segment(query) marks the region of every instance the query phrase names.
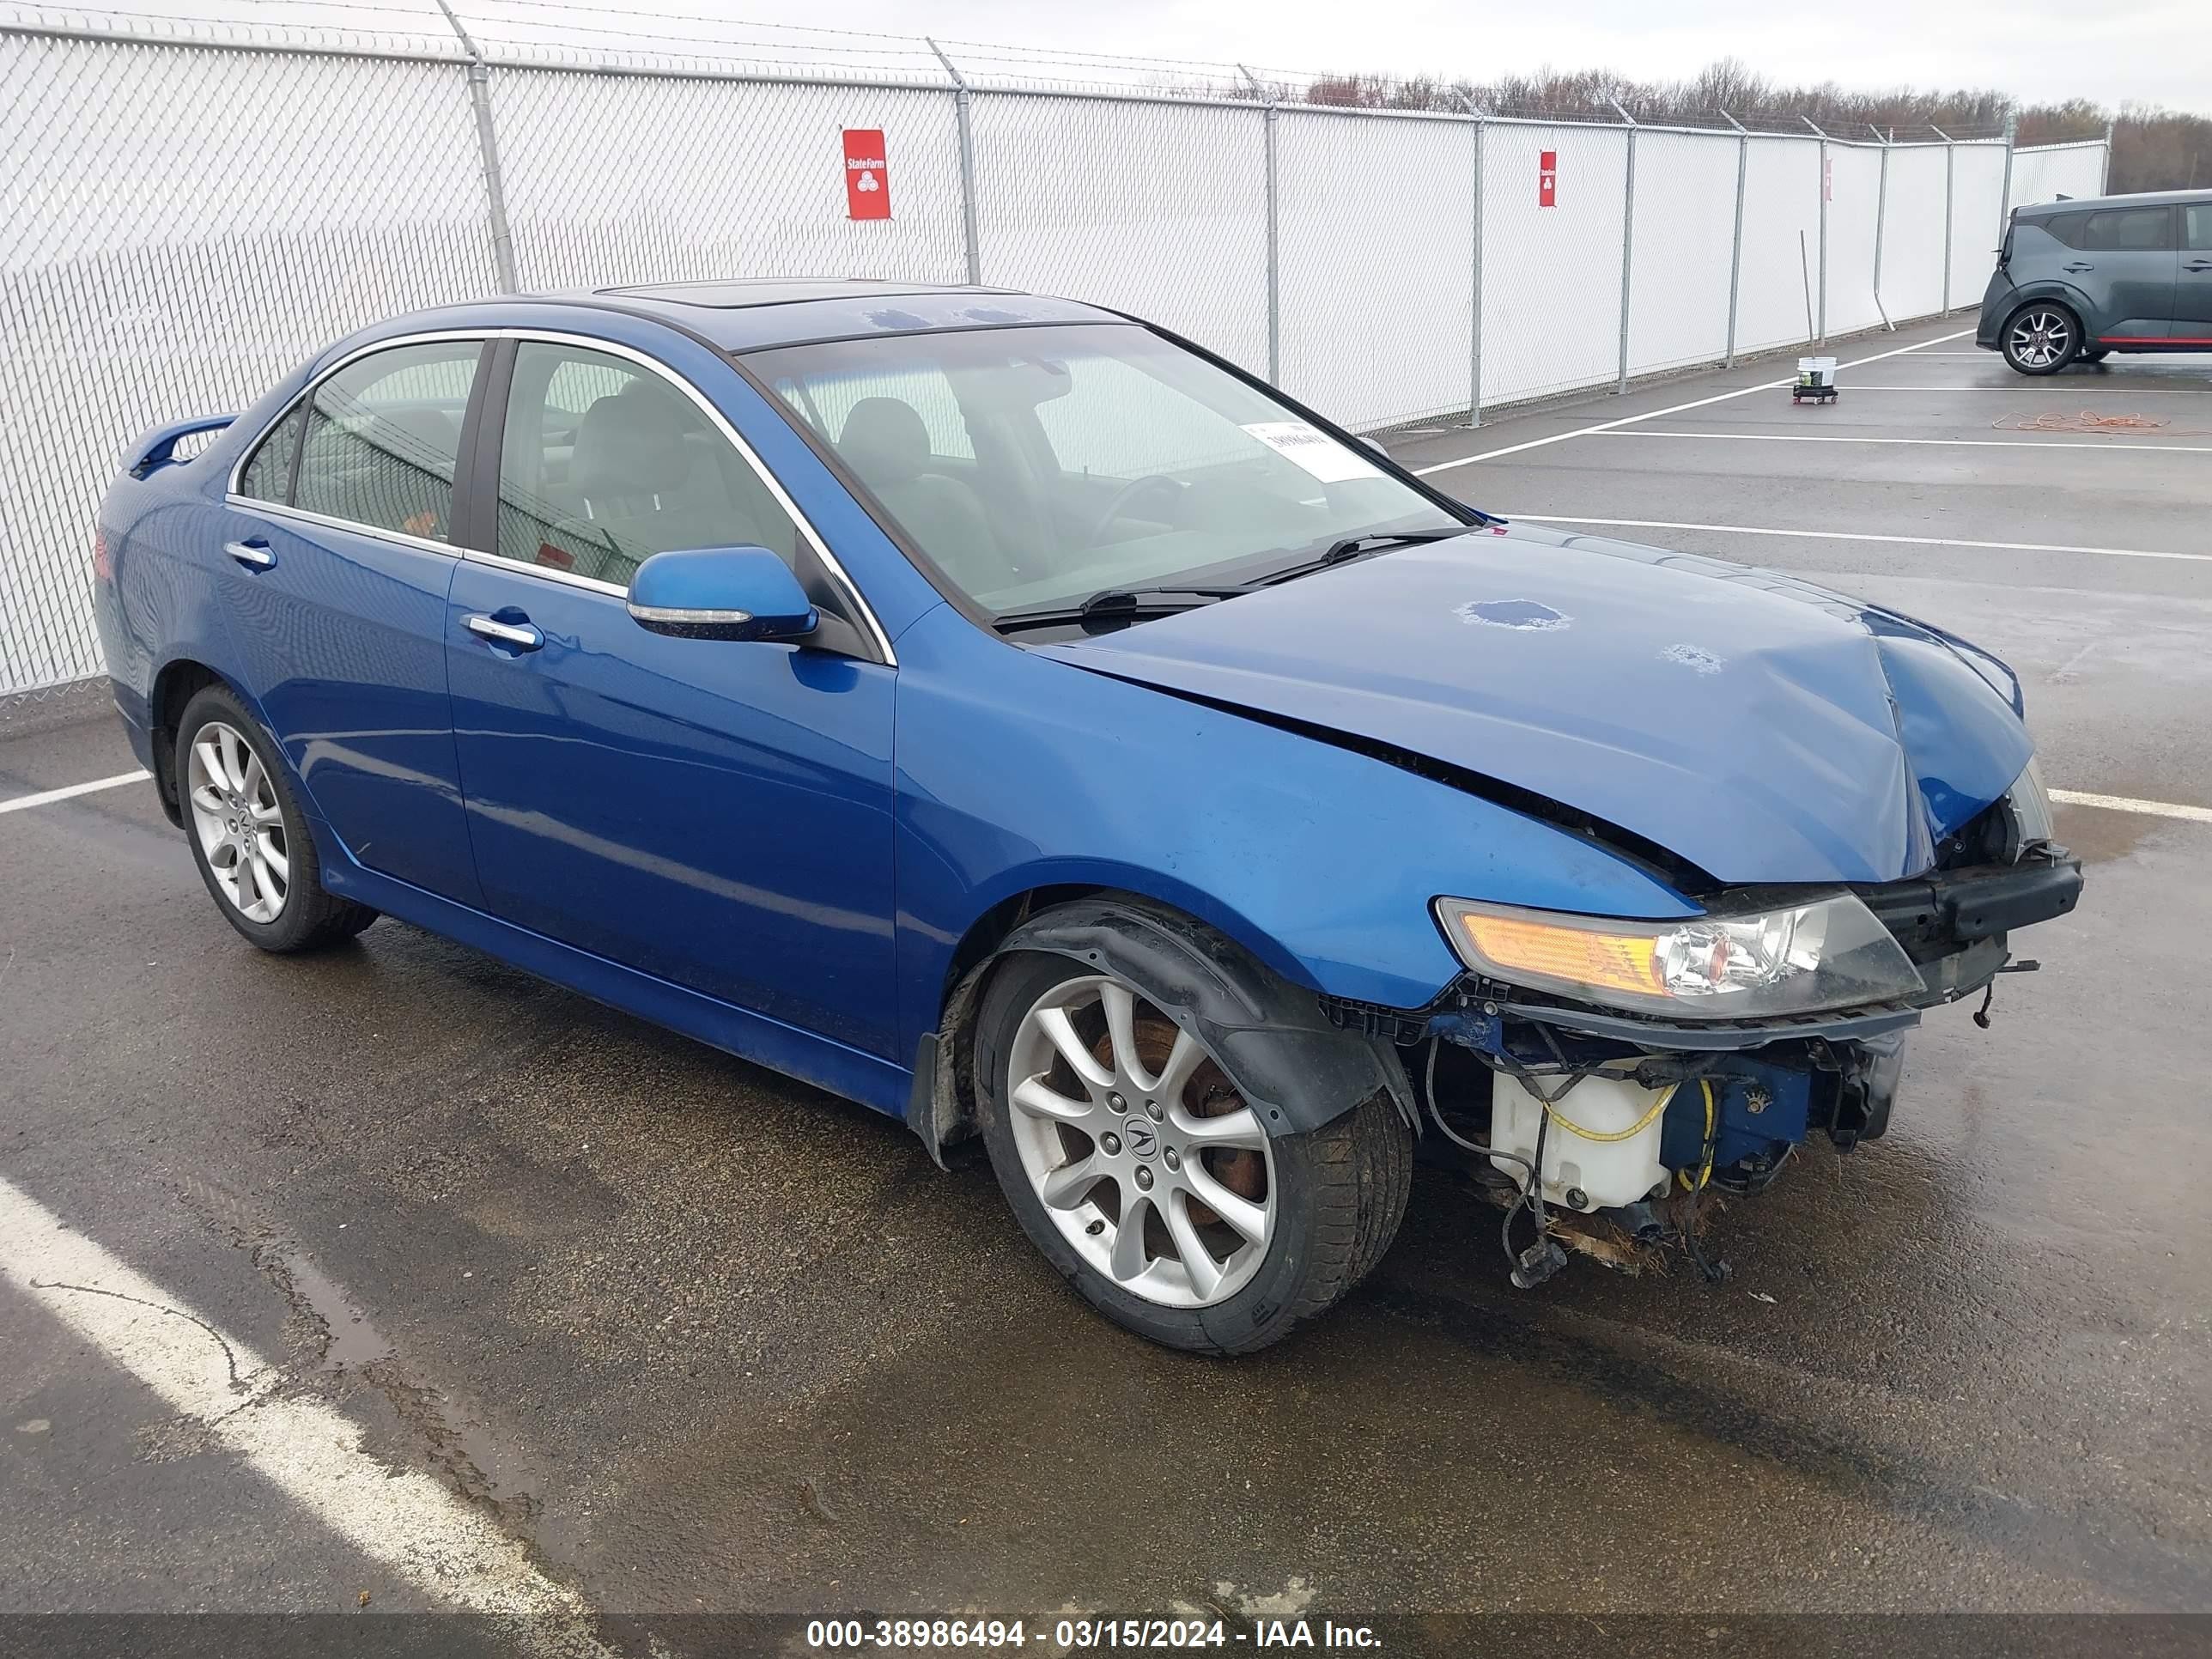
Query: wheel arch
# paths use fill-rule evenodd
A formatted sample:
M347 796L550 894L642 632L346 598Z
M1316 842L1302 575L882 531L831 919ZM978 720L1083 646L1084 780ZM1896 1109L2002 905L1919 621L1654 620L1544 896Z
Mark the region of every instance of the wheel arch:
M181 714L194 696L209 685L221 685L242 696L235 684L196 657L179 656L165 664L155 677L148 702L154 774L162 809L173 825L182 825L181 794L175 770L175 741Z
M2006 311L1999 330L1999 348L2002 351L2004 331L2009 329L2023 310L2038 304L2057 304L2069 312L2086 341L2091 331L2089 320L2093 309L2086 295L2070 284L2055 279L2041 279L2022 286Z
M1016 952L1046 951L1121 976L1176 1023L1201 1037L1239 1090L1273 1128L1296 1133L1316 1128L1385 1091L1410 1124L1416 1123L1408 1074L1390 1044L1331 1023L1317 988L1279 971L1270 957L1296 962L1275 940L1263 954L1238 933L1258 930L1227 927L1165 897L1106 882L1032 884L990 905L970 924L949 960L936 1028L921 1039L908 1121L940 1167L947 1166L946 1150L975 1133L973 1052L981 994L997 965Z

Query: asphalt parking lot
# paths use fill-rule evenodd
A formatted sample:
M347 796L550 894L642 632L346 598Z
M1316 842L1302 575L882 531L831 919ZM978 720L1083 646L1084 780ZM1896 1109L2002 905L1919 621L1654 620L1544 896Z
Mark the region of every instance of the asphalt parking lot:
M1888 603L1988 645L2019 669L2067 840L2090 861L2082 908L2023 942L2044 969L2003 981L1986 1032L1959 1008L1929 1017L1889 1135L1846 1158L1814 1146L1775 1189L1721 1218L1727 1284L1576 1268L1530 1294L1507 1285L1491 1212L1443 1170L1423 1172L1406 1230L1376 1278L1327 1321L1258 1358L1217 1364L1150 1348L1092 1316L1025 1245L985 1169L939 1174L907 1130L387 921L331 956L265 958L223 924L145 782L17 806L26 798L136 769L107 717L0 739L0 1611L379 1611L471 1602L549 1609L622 1645L606 1615L761 1611L1654 1613L2212 1612L2212 1133L2200 1048L2212 902L2212 359L2117 358L2040 382L2017 378L1948 319L1843 345L1840 401L1793 409L1773 360L1391 443L1446 489L1503 514L1778 567ZM118 1364L55 1311L118 1266L226 1336L234 1415L213 1421L191 1382ZM67 1245L27 1245L42 1213L68 1224Z

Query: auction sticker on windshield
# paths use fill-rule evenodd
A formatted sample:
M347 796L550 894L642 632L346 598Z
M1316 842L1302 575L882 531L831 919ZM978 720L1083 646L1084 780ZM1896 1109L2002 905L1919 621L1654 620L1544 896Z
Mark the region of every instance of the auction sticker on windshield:
M1322 482L1329 483L1382 476L1379 470L1348 447L1303 421L1282 421L1243 424L1242 430L1274 450Z

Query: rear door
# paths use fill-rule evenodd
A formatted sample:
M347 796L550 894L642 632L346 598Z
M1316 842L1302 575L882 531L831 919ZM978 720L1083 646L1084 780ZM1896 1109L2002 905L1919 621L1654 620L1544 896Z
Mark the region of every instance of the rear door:
M2186 204L2180 209L2183 232L2172 333L2173 340L2197 345L2212 345L2212 201Z
M2180 259L2174 228L2176 210L2170 206L2093 210L2079 216L2078 249L2060 267L2069 281L2091 298L2094 315L2083 320L2091 337L2110 344L2166 338L2171 331Z
M362 866L462 903L481 902L461 805L444 657L447 595L458 562L455 483L463 438L479 400L486 342L477 337L443 337L379 348L353 358L317 382L246 459L234 483L221 566L230 631L246 681L308 794L308 806Z
M822 588L810 533L723 418L685 382L640 354L581 339L520 338L500 358L477 466L497 455L497 529L454 578L446 635L462 781L482 889L491 913L526 929L884 1059L896 1059L891 871L893 666L855 624L854 601ZM679 639L647 632L629 617L624 590L638 563L658 550L744 544L766 546L794 563L826 620L806 644Z

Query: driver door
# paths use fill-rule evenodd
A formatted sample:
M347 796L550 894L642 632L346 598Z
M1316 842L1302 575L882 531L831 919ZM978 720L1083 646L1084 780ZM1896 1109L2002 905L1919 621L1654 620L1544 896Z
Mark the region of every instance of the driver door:
M446 643L462 787L478 878L490 911L509 922L649 975L888 1060L894 1058L891 880L891 667L821 645L678 639L645 631L626 612L628 576L653 552L704 545L763 544L806 570L807 539L757 460L698 392L638 354L578 340L528 338L505 343L492 374L484 444L498 447L497 526L454 576ZM825 627L823 641L860 637Z

